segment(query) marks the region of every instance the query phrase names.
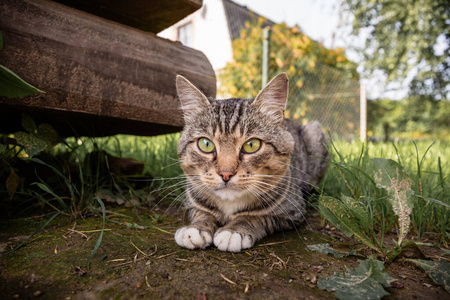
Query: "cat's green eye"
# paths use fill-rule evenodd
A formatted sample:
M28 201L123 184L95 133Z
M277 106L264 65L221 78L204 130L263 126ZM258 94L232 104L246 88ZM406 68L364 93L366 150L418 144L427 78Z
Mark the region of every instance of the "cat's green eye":
M246 153L250 154L255 152L260 149L261 145L261 141L259 139L253 138L245 142L242 148L243 152Z
M215 146L213 142L210 140L206 138L200 138L198 141L198 146L201 151L206 153L210 153L214 151L215 150Z

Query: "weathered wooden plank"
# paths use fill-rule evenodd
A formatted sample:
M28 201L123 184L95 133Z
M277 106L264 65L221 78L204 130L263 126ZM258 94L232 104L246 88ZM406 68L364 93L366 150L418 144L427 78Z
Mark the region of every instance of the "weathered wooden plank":
M146 0L82 0L53 0L55 1L90 13L111 20L147 31L157 33L170 26L202 7L203 0Z
M214 97L216 92L214 71L203 53L139 30L113 22L47 0L0 0L0 31L3 35L4 49L0 51L0 63L11 69L19 76L47 93L21 99L12 99L0 98L0 131L12 131L20 128L20 111L27 110L38 118L44 116L46 120L57 124L58 130L62 135L74 135L73 126L77 135L105 135L121 133L152 135L176 131L183 125L176 94L175 81L176 74L182 74L191 80L209 96Z

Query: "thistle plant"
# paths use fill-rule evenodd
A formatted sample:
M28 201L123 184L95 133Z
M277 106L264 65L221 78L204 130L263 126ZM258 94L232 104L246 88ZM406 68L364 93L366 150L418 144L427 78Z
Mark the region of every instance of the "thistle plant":
M376 168L374 176L375 181L378 188L386 190L388 202L392 205L393 211L398 218L398 238L397 245L401 246L409 230L411 222L410 217L414 204L413 197L414 193L411 188L412 184L412 181L405 172L402 166L394 161L389 159L385 159L375 158L373 161Z

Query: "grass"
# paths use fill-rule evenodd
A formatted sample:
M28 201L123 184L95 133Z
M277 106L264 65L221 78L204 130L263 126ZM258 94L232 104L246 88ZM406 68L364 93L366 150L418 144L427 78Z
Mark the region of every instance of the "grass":
M178 163L178 158L176 150L176 144L181 134L178 133L160 136L150 137L145 137L125 135L119 135L111 137L99 138L91 139L93 138L68 139L68 143L74 148L78 145L80 149L80 154L83 157L95 150L102 149L115 156L125 158L131 158L144 162L144 168L143 173L149 173L155 178L165 178L176 177L182 173Z
M176 144L179 137L179 133L162 136L152 137L142 137L121 135L102 138L70 138L54 147L51 153L41 153L38 158L28 159L27 163L34 162L35 181L19 185L10 203L19 199L28 199L27 205L36 205L36 200L66 214L70 214L77 218L90 211L104 216L105 208L101 209L102 204L97 196L99 190L107 190L121 198L137 198L143 201L155 201L153 197L147 197L150 190L156 190L169 180L182 175L176 152ZM414 192L414 206L411 216L412 232L417 240L421 240L426 232L438 236L442 244L447 244L449 227L450 187L448 183L450 159L450 142L429 142L365 143L337 140L330 145L331 160L330 167L322 182L322 194L337 199L341 202L345 199L354 199L362 212L366 214L369 222L367 230L384 254L387 249L383 246L385 233L399 227L398 218L387 198L387 193L375 185L372 159L376 157L395 160L412 180L412 188ZM111 175L109 163L103 151L117 157L134 159L145 162L142 174L128 175L115 174ZM2 152L3 160L20 175L20 167L16 160L24 153L10 147ZM169 191L167 201L171 202L179 196L181 191ZM134 185L141 180L147 183L145 188ZM142 175L150 174L153 179L148 179ZM11 191L4 189L4 195Z
M422 142L372 143L350 142L339 140L333 142L330 148L332 163L322 183L323 194L338 198L342 195L356 198L363 203L371 221L371 226L379 236L398 226L397 217L393 212L392 207L386 199L386 193L381 190L374 183L374 169L372 159L377 158L391 159L399 163L411 179L414 193L414 208L411 215L412 229L418 240L423 238L424 233L429 232L439 235L440 240L445 244L448 237L449 221L449 210L450 202L448 181L450 160L450 142ZM167 136L149 137L119 136L100 140L104 149L115 155L125 157L131 157L145 162L145 169L156 178L173 178L182 174L181 170L177 161L176 144L180 134L172 134Z
M423 142L410 142L367 144L356 142L335 141L330 149L332 160L330 167L322 183L323 194L329 196L340 199L347 197L353 198L368 216L370 231L383 248L385 233L399 228L398 216L394 212L391 204L387 199L387 193L378 187L374 180L374 170L373 158L382 158L395 160L402 167L411 181L413 208L410 216L411 218L412 232L417 239L421 240L425 233L437 234L442 243L446 244L449 238L448 234L450 222L449 217L450 198L448 181L449 173L450 144L446 142L437 142L433 143Z

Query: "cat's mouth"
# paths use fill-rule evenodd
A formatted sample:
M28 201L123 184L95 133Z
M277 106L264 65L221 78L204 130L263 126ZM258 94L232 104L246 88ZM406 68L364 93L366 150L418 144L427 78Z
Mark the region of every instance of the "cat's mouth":
M243 192L241 189L234 188L234 187L227 186L224 186L214 189L214 193L222 199L225 200L234 200L242 196Z

